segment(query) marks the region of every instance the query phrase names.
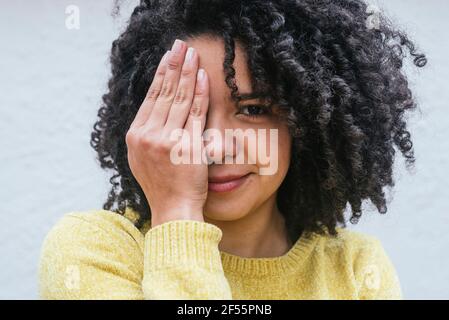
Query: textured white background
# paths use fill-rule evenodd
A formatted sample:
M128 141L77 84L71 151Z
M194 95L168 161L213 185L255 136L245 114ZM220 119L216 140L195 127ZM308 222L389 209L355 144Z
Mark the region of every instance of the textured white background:
M95 160L95 156L89 145L90 133L109 73L108 55L112 40L119 34L134 2L129 0L122 17L114 21L110 15L113 3L109 0L91 1L22 0L0 2L0 120L0 162L0 204L0 298L19 299L37 299L37 264L41 245L44 237L54 223L65 213L70 211L100 208L109 188L108 182L109 174L101 171ZM403 158L397 158L396 185L387 216L369 212L359 224L350 228L372 234L379 238L396 266L406 298L449 298L449 187L449 156L447 103L449 99L447 51L449 47L447 38L449 2L442 0L391 0L379 2L394 20L402 24L428 56L430 62L424 71L409 71L409 79L417 95L422 114L417 113L410 119L417 159L415 175L405 171ZM81 30L68 30L65 26L65 7L71 4L79 6L81 13Z

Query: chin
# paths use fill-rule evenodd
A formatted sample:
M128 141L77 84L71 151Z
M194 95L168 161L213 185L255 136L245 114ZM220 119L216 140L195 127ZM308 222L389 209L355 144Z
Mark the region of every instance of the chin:
M215 201L215 199L208 199L205 206L204 211L204 216L210 219L220 221L231 221L240 219L244 217L250 210L242 207L248 206L248 201L245 201L245 203L242 203L242 199L246 199L244 197L240 197L235 200L235 203L232 203L232 200L224 201Z

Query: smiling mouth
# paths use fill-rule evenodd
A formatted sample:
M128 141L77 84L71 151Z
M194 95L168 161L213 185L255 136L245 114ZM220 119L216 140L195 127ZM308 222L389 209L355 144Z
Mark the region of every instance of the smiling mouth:
M210 178L208 182L208 190L214 192L227 192L232 191L236 189L242 185L249 177L252 174L250 173L247 174L239 177L240 176L232 176L224 177Z

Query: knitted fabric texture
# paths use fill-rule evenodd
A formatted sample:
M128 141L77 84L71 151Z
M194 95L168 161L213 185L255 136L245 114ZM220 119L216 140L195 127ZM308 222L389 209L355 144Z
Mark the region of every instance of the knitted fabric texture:
M105 210L92 210L68 213L61 218L46 236L42 247L39 265L39 296L44 299L262 299L402 299L401 289L396 272L380 242L374 237L340 228L337 236L312 234L300 237L287 253L278 257L256 258L240 257L220 250L218 245L222 237L221 229L210 223L191 220L175 220L152 227L148 223L140 230L133 225L135 213L128 207L124 216Z

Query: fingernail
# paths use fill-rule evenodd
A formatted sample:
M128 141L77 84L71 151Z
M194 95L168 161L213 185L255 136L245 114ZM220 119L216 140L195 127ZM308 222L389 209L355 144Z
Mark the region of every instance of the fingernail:
M186 59L188 62L192 61L192 60L194 53L194 49L191 47L189 47L187 51L186 58Z
M173 48L172 48L174 52L179 53L181 52L182 46L182 41L178 39L176 39L174 43Z
M164 55L162 59L162 63L163 61L165 63L171 51L169 49Z
M198 80L201 81L204 79L205 73L204 69L200 68L198 72Z

